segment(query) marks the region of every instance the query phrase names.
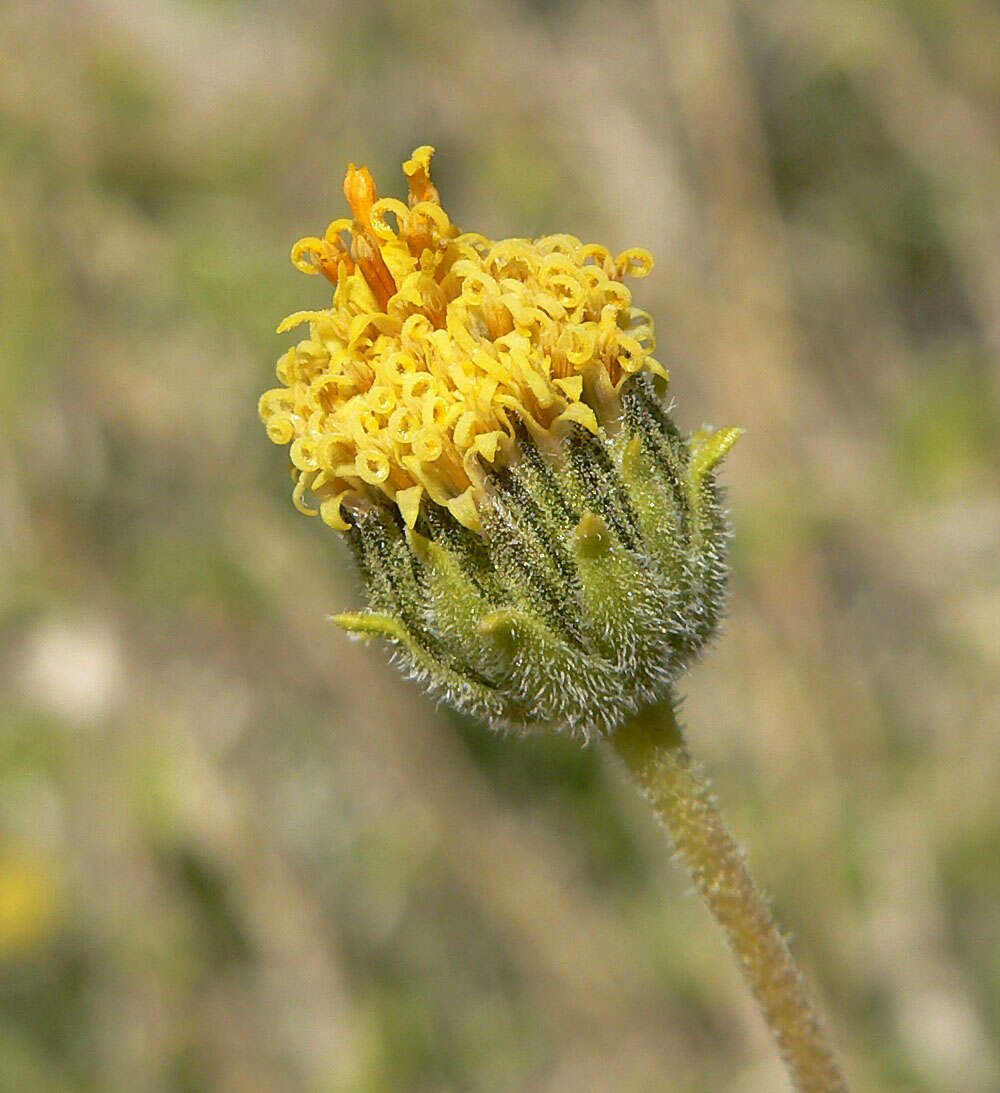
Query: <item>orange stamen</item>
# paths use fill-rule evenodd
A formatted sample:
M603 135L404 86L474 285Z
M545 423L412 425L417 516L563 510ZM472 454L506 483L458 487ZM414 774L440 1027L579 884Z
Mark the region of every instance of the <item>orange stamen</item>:
M386 311L389 300L397 291L397 285L383 258L376 241L369 229L359 226L353 229L354 234L352 254L365 279L371 288L382 310Z
M411 208L421 202L431 202L440 206L440 195L430 176L430 162L432 150L426 146L416 151L412 158L403 165L407 177L409 190L408 203ZM427 248L433 245L433 225L427 217L421 215L413 216L408 241L410 252L417 257Z
M378 243L371 230L371 209L378 197L376 186L368 168L363 166L359 169L353 163L348 166L344 184L344 192L355 220L351 230L353 238L351 254L373 292L382 310L386 310L389 300L397 291L397 286L382 256Z
M366 227L371 227L370 215L372 207L378 196L374 181L367 167L363 166L359 170L353 163L348 166L344 184L344 192L355 219Z
M339 267L345 264L348 274L353 273L355 267L355 263L343 241L339 238L334 242L324 240L325 245L323 253L319 255L316 263L321 273L336 286L338 282Z

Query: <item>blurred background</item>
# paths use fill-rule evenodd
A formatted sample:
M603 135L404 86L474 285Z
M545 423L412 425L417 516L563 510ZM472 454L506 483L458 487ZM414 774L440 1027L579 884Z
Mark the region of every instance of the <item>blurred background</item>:
M634 291L653 314L683 428L741 423L748 431L724 469L736 529L727 633L683 686L690 739L800 955L856 1090L979 1093L1000 1088L1000 8L986 0L682 0L285 3L191 0L6 0L0 15L0 1090L37 1091L776 1091L783 1072L719 936L610 752L559 738L504 739L434 708L391 671L380 648L347 642L324 618L362 601L338 536L291 508L286 454L266 441L255 407L292 335L273 334L285 313L326 304L329 286L290 267L290 244L342 214L345 162L368 163L385 195L406 193L400 163L417 144L436 144L435 177L454 221L495 237L565 231L619 249L648 246L658 266Z

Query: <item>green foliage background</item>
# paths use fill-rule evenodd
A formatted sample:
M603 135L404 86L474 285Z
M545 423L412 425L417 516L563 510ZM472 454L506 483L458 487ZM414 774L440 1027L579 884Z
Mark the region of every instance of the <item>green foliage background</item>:
M782 1071L719 938L609 751L556 738L500 739L433 708L392 673L378 649L348 642L324 617L360 602L345 550L330 531L292 510L284 455L265 440L254 406L287 339L272 332L286 312L322 305L327 289L289 266L289 245L341 213L345 162L368 163L386 194L404 192L400 162L421 142L437 145L437 183L456 222L497 237L566 230L616 248L648 246L659 262L636 296L654 314L682 425L742 423L749 430L725 468L736 531L728 631L685 685L688 731L815 985L856 1090L979 1093L1000 1088L1000 264L1000 12L986 0L728 0L598 3L485 0L391 3L11 0L0 8L0 1090L776 1091Z

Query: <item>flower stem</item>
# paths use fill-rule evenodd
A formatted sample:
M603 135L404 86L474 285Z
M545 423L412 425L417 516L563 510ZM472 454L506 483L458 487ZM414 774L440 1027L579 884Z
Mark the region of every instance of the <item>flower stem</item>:
M762 894L750 876L741 850L737 847L718 810L706 776L689 755L669 700L633 716L613 737L614 746L625 761L656 814L669 833L700 894L725 933L731 949L754 994L788 1068L795 1089L801 1093L847 1093L847 1085L827 1045L817 1017L809 1001L802 976Z

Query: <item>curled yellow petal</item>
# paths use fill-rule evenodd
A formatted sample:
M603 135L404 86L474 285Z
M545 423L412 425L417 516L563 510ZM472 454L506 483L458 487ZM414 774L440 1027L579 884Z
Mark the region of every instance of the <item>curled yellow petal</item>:
M630 375L644 371L666 378L666 371L651 356L655 346L650 316L636 307L622 278L645 276L653 266L649 253L636 247L613 256L607 248L566 234L494 241L475 233L461 233L442 206L430 173L433 148L422 145L403 166L409 187L408 200L380 196L368 168L349 166L343 188L352 215L331 220L323 236L306 236L293 246L292 261L303 273L323 273L335 286L330 308L297 311L280 322L279 333L307 325L309 334L281 356L276 370L280 386L262 395L258 410L272 442L288 446L296 477L293 500L296 507L344 530L343 502L353 496L393 501L411 529L426 502L446 506L465 527L479 529L479 506L487 503L484 478L512 458L522 425L540 442L558 443L568 424L579 424L595 435L621 411L618 391Z

